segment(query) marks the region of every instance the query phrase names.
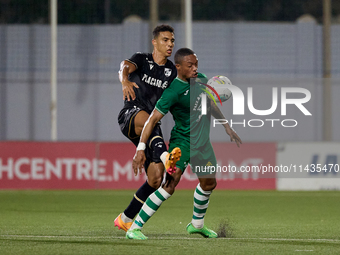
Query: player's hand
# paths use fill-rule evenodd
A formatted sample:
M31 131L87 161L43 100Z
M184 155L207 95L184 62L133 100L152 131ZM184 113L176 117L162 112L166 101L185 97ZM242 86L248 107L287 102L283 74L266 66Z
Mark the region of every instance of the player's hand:
M139 88L139 87L135 82L125 81L123 82L122 83L123 99L123 100L127 99L128 101L133 100L136 98L135 93L133 89L135 86L135 88Z
M132 166L136 177L138 173L139 171L139 174L143 174L142 173L144 167L144 164L146 159L144 150L138 150L135 155L134 154Z
M236 142L236 143L239 148L241 143L242 145L242 141L235 131L229 127L227 129L226 127L226 132L230 137L230 141L232 142Z

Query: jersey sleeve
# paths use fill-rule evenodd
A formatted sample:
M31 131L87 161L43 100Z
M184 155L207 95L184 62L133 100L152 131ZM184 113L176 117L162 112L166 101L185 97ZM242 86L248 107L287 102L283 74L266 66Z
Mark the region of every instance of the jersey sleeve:
M168 89L165 89L161 97L157 102L155 108L157 110L163 115L166 115L172 106L178 101L178 97L177 93L170 88L166 88Z
M135 53L131 58L125 60L135 65L137 69L141 67L143 64L144 56L145 55L139 52Z

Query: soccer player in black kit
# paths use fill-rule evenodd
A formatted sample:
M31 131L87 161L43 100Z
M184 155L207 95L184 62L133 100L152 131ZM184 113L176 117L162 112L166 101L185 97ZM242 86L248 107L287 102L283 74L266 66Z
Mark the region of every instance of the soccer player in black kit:
M176 148L170 153L168 153L159 124L155 126L154 130L147 143L139 143L140 135L144 125L149 116L163 92L177 76L177 71L175 65L167 58L171 56L173 49L175 40L174 35L174 29L168 25L159 25L153 31L153 53L135 53L131 58L124 60L121 64L119 72L119 78L122 85L124 104L124 108L119 112L118 120L122 133L139 148L145 150L146 160L144 167L148 178L146 182L138 189L129 205L114 221L114 225L126 232L132 224L133 219L140 210L143 204L150 194L160 187L163 178L164 168L170 173L176 170L175 166L181 155L180 149Z

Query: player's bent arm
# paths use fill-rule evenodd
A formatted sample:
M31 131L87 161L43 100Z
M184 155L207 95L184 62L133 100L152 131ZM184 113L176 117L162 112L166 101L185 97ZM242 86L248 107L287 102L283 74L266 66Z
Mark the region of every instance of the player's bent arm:
M150 115L148 119L145 123L142 131L140 139L140 143L146 143L150 136L155 126L155 125L165 116L156 109L154 109Z
M231 141L235 141L236 142L238 147L242 142L238 135L237 135L235 130L231 127L230 126L228 122L226 124L224 120L223 123L221 123L224 127L226 132L230 137ZM214 118L218 119L222 119L225 120L225 118L223 114L217 106L213 101L209 101L211 102L211 112Z
M123 82L128 81L128 75L136 70L138 68L135 65L125 60L121 62L120 67L119 74L119 78L120 82Z
M133 101L135 98L135 93L133 89L133 87L139 88L138 87L138 85L136 83L132 82L129 81L128 77L130 73L134 72L137 68L135 65L125 60L121 62L119 73L119 79L122 85L123 95L123 99L127 98L128 102L130 99L130 97Z
M224 119L222 120L226 119L225 118L222 112L221 111L214 102L210 100L211 106L211 112L213 117L217 119ZM225 129L231 129L231 126L230 128L229 123L224 123L225 122L223 121L222 125L223 125Z

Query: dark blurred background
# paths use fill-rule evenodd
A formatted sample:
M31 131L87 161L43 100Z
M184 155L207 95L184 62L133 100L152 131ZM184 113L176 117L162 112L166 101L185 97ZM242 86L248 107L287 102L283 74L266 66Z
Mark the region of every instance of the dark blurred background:
M321 141L325 140L340 141L340 133L336 131L340 124L339 98L340 92L340 0L189 0L57 0L58 23L56 36L52 38L52 27L49 23L50 10L53 0L0 0L0 140L18 140L41 141L50 140L52 131L51 114L51 91L58 91L58 141L126 141L117 124L117 116L123 104L118 72L120 62L138 51L149 52L151 44L151 27L162 22L172 25L176 32L175 51L181 47L193 47L200 58L200 67L207 76L226 75L246 93L248 87L256 87L256 109L268 109L271 105L271 87L304 87L314 95L306 107L312 111L313 117L298 115L299 111L291 111L289 117L298 120L299 126L293 130L279 126L273 129L269 124L260 129L245 127L237 131L245 142L259 142ZM183 6L191 2L192 6L192 35L187 31ZM329 3L332 16L328 26L322 24L323 3ZM170 116L163 121L163 132L167 140L174 122ZM57 89L51 90L51 69L55 70ZM234 121L242 123L243 119L255 118L248 112L243 116L234 116ZM219 141L224 133L223 129L212 134L212 141ZM333 88L325 94L324 80ZM226 105L225 116L232 116L231 108ZM57 58L52 58L52 41L55 46ZM281 119L278 109L270 118ZM192 40L192 46L187 46L189 36ZM326 38L326 26L331 32ZM159 8L151 8L156 2ZM331 54L325 54L326 47Z
M218 20L225 21L294 21L303 14L311 14L320 24L322 20L322 0L252 0L193 0L193 21L200 21L207 20L214 21ZM127 17L131 15L137 15L146 20L149 18L149 0L58 0L58 24L90 24L121 23ZM43 24L48 23L49 0L0 0L0 23L5 24L25 24L34 23ZM182 2L181 0L159 0L159 16L160 20L181 20L181 15L180 9ZM340 22L340 0L332 1L332 15L335 22Z

